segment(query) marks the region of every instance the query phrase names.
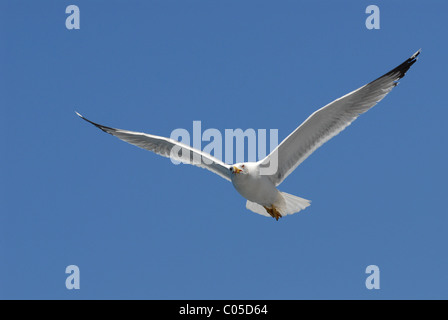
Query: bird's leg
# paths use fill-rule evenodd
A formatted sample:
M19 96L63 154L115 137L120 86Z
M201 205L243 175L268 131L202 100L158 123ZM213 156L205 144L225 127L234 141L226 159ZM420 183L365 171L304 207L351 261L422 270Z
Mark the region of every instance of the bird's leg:
M272 205L272 207L271 208L264 206L263 206L265 209L271 216L272 217L276 219L277 222L278 220L278 219L282 217L282 216L278 210Z
M278 219L282 217L282 216L278 210L273 206L272 208L276 221L278 221Z
M273 209L271 208L269 208L265 206L263 206L267 212L271 215L271 217L275 218L273 211Z

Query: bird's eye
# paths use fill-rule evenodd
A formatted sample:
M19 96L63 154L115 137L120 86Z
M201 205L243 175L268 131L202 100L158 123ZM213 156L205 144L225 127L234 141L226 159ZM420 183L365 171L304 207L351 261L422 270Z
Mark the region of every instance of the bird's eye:
M230 171L233 172L233 167L230 167Z

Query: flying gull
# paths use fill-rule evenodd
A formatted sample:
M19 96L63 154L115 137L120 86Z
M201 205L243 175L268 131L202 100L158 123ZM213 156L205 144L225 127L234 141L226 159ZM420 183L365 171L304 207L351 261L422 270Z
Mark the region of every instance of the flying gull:
M398 80L404 77L409 68L415 63L420 50L397 67L375 80L337 99L313 113L272 151L268 156L257 162L236 163L232 165L227 164L209 154L193 148L178 141L165 137L113 128L101 125L91 121L76 112L78 116L102 130L124 141L157 154L192 164L209 170L230 181L238 192L247 199L246 208L261 215L274 217L277 221L281 217L299 212L309 206L311 201L280 191L276 187L280 185L286 177L312 153L319 147L351 124L358 116L371 108L381 100L398 84ZM267 173L262 169L275 162L277 170ZM171 152L176 148L182 152ZM194 161L194 159L201 159L201 161ZM186 153L188 157L187 162L185 157Z

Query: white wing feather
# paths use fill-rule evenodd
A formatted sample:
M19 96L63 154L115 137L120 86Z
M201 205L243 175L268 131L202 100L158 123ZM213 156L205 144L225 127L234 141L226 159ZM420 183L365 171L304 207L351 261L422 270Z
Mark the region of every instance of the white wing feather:
M118 129L105 126L92 122L76 112L77 115L86 121L94 125L103 131L112 135L124 141L162 156L167 157L187 163L195 165L199 167L207 169L230 181L230 166L224 163L218 159L208 154L172 139L149 134ZM182 149L180 156L178 152L171 152L174 146L177 146L179 151Z
M398 83L397 81L402 78L415 61L420 52L420 50L399 66L377 79L350 93L334 101L315 112L307 119L294 131L269 155L258 163L263 166L268 164L273 156L278 156L278 170L273 174L269 176L272 182L277 186L299 165L320 146L340 132L354 121L358 116L371 108L386 96Z

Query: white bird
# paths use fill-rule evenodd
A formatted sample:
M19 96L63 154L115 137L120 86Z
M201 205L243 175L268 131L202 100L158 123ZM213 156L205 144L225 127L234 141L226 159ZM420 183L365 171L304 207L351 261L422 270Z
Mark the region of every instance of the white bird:
M309 206L311 201L279 191L276 187L281 184L284 179L314 151L349 125L361 114L373 107L388 94L416 61L420 50L400 65L379 78L347 94L316 111L310 116L286 138L265 158L257 162L248 162L229 165L208 154L172 139L154 135L112 128L92 122L76 112L78 116L102 130L124 141L163 156L190 163L209 170L232 182L235 188L247 201L246 208L256 213L277 219L298 212ZM277 170L268 174L263 174L263 170L269 163L277 163ZM176 152L172 152L174 146L178 148Z

